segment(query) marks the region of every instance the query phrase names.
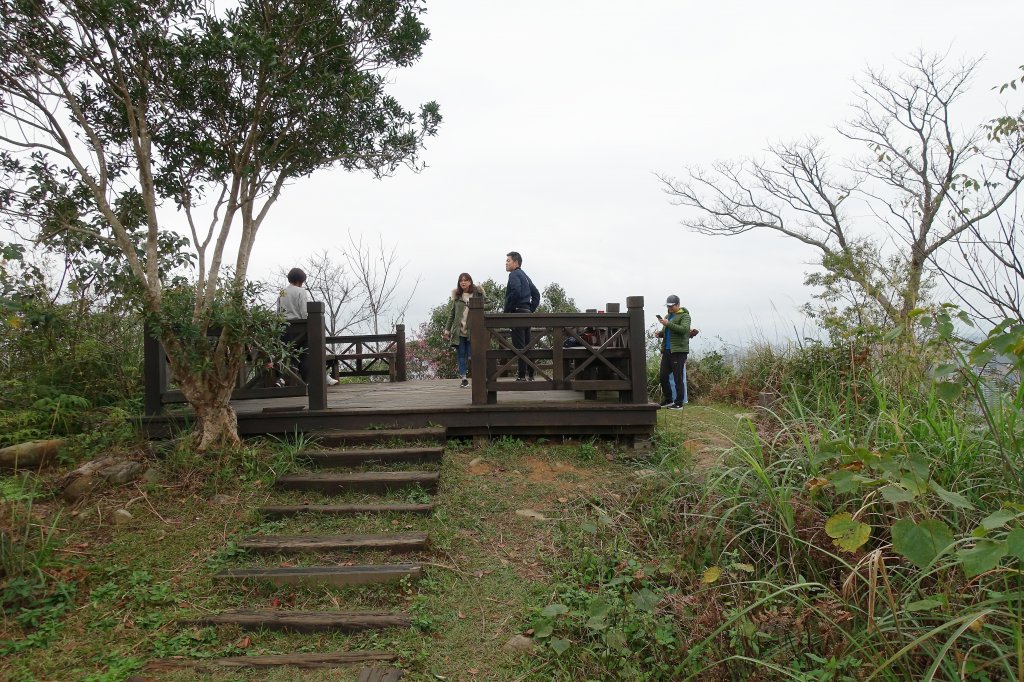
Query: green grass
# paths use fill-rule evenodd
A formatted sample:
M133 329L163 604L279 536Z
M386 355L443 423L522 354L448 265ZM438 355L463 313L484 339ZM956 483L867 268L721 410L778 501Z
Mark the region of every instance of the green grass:
M574 563L568 548L558 545L563 530L595 517L595 502L633 481L636 463L625 461L616 446L601 441L527 443L507 438L480 450L462 444L447 451L434 516L402 515L316 516L266 520L253 511L260 503L366 501L379 498L366 495L329 496L270 490L273 476L295 470L294 445L254 444L239 452L201 461L182 447L169 447L161 483L110 489L60 519L60 560L50 570L78 587L66 609L54 609L53 626L28 647L4 659L0 666L2 679L125 679L146 661L174 656L198 658L259 653L380 649L400 652L409 680L466 679L477 673L481 679L548 679L541 673L529 673L536 661L502 650L509 637L529 631L534 615L553 593L562 567ZM296 608L403 609L412 610L417 625L407 630L353 635L327 634L301 635L270 632L244 633L233 627L178 629L175 620L225 608L268 607L274 604ZM421 561L427 568L420 582L344 589L219 583L211 578L221 568L249 565L307 565L324 560ZM364 533L413 529L430 532L428 551L396 556L340 554L316 557L248 555L235 547L236 540L249 534ZM213 674L209 679L298 679L294 671L229 672ZM57 473L42 477L52 494L35 508L42 522L55 518L62 505L52 498ZM6 617L0 638L18 641L34 630ZM135 517L126 526L112 526L111 512L145 492L130 508ZM517 509L534 509L552 520L540 522L515 514ZM311 671L300 679L339 679L334 671ZM383 497L393 500L419 499L423 494L396 491ZM180 671L157 679L193 679L193 671ZM226 496L227 504L211 504L214 495Z

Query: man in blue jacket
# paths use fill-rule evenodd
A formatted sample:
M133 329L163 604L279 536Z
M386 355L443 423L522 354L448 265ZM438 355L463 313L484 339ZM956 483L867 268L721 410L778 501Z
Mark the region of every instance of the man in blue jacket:
M507 253L505 270L509 272L504 309L504 313L533 313L540 304L540 293L528 276L521 269L522 257L517 251ZM531 327L511 327L511 337L513 345L516 349L524 349L531 341ZM534 380L534 368L528 365L521 358L518 362L518 374L517 381Z

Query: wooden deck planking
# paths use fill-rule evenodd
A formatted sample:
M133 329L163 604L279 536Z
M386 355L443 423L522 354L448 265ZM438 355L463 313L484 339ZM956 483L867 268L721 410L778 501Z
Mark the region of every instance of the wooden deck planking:
M471 391L459 387L458 379L391 383L343 384L327 389L327 409L309 411L306 397L289 397L234 401L241 435L282 434L340 429L420 428L430 425L444 426L450 437L488 436L650 436L657 422L657 405L618 403L614 393L604 400L585 400L583 392L542 390L501 392L495 405L472 405ZM152 437L164 437L173 433L190 415L178 412L142 418L142 425Z

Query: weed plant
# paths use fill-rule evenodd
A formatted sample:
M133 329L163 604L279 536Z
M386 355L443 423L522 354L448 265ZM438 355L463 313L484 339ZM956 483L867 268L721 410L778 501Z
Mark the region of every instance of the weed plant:
M1024 325L1004 323L970 352L951 332L955 311L943 309L921 320L935 341L921 346L891 337L870 346L831 348L815 344L782 354L762 350L751 355L755 364L737 371L778 392L775 403L750 424L748 438L736 439L721 465L698 475L678 471L670 454L671 438L657 439L653 458L661 471L618 510L564 536L579 558L550 604L538 609L534 635L548 639L552 662L567 678L576 669L583 679L976 680L1024 679L1024 579L1024 509L1022 491L1024 393L1018 380L1024 364ZM1016 377L999 383L985 380L994 355L1003 359Z

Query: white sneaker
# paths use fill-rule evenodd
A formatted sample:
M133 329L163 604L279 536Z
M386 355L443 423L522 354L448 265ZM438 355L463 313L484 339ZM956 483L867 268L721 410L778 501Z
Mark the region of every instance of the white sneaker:
M338 384L339 382L338 380L333 378L330 374L327 374L326 379L326 384L329 386L333 386Z

